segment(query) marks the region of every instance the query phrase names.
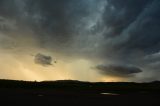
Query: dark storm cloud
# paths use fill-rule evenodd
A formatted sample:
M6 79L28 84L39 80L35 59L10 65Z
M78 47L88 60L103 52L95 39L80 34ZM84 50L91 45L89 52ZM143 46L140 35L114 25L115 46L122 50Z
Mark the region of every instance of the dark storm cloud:
M24 27L28 26L28 28L33 30L36 34L35 34L38 39L39 39L41 47L48 48L60 49L62 51L67 53L75 51L74 52L78 51L79 47L70 48L74 45L74 44L76 36L80 36L80 38L86 39L85 35L87 34L88 30L86 30L87 24L85 24L89 22L86 22L93 19L90 19L96 10L96 0L92 1L80 0L82 1L68 0L40 0L35 1L33 0L27 0L23 2L25 4L23 8L19 7L23 9L23 12L19 12L18 18L20 18L21 23L19 23L26 26ZM82 48L86 46L85 45L81 46L81 44L76 44ZM73 49L78 48L77 51ZM84 44L86 44L86 41L84 41Z
M35 59L34 60L36 64L39 64L43 66L52 65L52 57L51 56L47 56L43 54L39 53L35 55Z
M159 40L160 42L160 35L159 37L160 31L158 30L160 26L160 15L158 14L160 11L160 6L159 8L160 2L160 1L156 0L154 0L151 4L147 6L135 21L127 30L128 30L129 38L123 45L125 44L126 45L125 50L132 49L133 51L137 51L140 50L146 53L147 54L155 53L155 52L159 51L159 47L160 45ZM130 44L128 45L126 44Z
M146 4L150 1L152 0L140 0L142 1L136 0L108 0L108 4L110 5L106 6L106 12L105 10L103 18L105 23L109 29L110 29L108 33L106 33L106 36L113 37L120 35L131 23L135 21L137 17L141 14L143 10L146 6Z
M128 53L133 54L138 51L140 51L148 53L152 52L156 52L159 46L159 33L160 33L158 29L160 24L159 20L160 16L159 14L160 8L159 6L160 2L159 0L112 0L103 0L99 1L95 0L83 0L79 1L71 0L35 0L1 0L1 5L0 9L1 13L0 15L8 19L17 20L16 23L19 27L25 29L26 27L32 30L39 41L42 47L58 48L62 48L62 50L67 51L77 52L79 49L84 50L91 48L90 46L87 49L86 45L91 45L94 50L93 42L98 43L94 45L96 45L103 56L107 55L109 50L109 52L114 52L116 51L119 57L124 56ZM103 38L102 41L96 41L96 38L92 38L89 36L104 36L104 40ZM72 47L73 41L78 43L75 48L68 48ZM100 18L94 19L98 14ZM74 38L77 38L76 42ZM83 39L77 39L82 37ZM105 2L107 2L105 6ZM104 7L104 9L100 8ZM104 31L104 33L100 33ZM73 51L73 49L77 49ZM82 41L83 43L79 42Z
M159 74L159 68L158 66L160 63L158 58L157 55L159 51L160 43L160 35L159 37L160 32L159 27L160 29L160 1L158 0L124 0L120 1L114 0L109 0L104 13L103 18L106 28L106 30L104 34L105 38L104 42L106 42L105 46L103 46L107 48L102 50L102 55L100 56L103 56L112 63L116 63L131 64L145 68L145 70L140 74L144 77L148 75L149 80L150 79L159 79L156 74Z
M97 17L97 13L101 13L100 9L105 1L105 0L98 1L96 0L82 0L78 1L72 0L39 0L33 1L35 0L3 0L0 9L1 13L0 15L5 18L11 20L16 20L16 27L18 27L18 31L31 31L34 33L34 37L36 37L39 42L39 45L44 48L49 50L54 49L66 53L70 54L70 53L82 55L87 53L84 52L92 52L87 48L91 48L90 46L93 45L89 40L91 35L90 31L91 32L93 32L97 33L96 29L94 32L94 27L98 19L94 18ZM88 47L85 45L91 45Z
M97 68L98 70L101 74L107 75L120 76L128 77L134 75L134 74L142 72L142 70L140 68L132 66L122 65L117 65L113 64L115 65L100 65L96 66L96 70Z
M133 0L125 0L119 1L111 0L109 3L115 8L113 9L106 9L106 13L104 15L104 20L106 24L110 30L105 34L106 38L106 39L110 39L112 41L111 50L113 50L117 51L117 53L121 52L125 57L126 53L128 53L132 55L132 54L136 54L138 52L142 52L147 54L159 51L159 42L160 38L159 34L160 32L158 29L160 26L160 14L159 16L160 9L159 4L160 6L160 1L156 0L143 0L141 1L137 0L131 1ZM115 38L109 38L110 36Z
M139 67L146 68L143 72L145 77L145 72L152 71L153 74L157 75L159 68L154 69L159 66L159 58L156 57L159 51L160 43L160 13L160 0L0 0L0 31L5 33L10 31L13 32L21 31L23 37L23 33L27 33L29 31L33 32L33 36L39 44L38 46L46 50L51 51L55 51L59 53L63 53L65 55L70 55L76 58L83 58L91 60L98 60L104 63L104 64L108 63L115 64L119 63L126 64L131 64ZM13 35L7 35L7 41L9 38L9 42L14 42L12 41ZM127 75L127 71L123 73ZM16 34L14 38L16 39Z
M0 16L2 16L7 19L16 20L16 25L18 26L19 30L32 30L39 41L41 47L49 48L53 48L53 47L57 49L62 48L61 50L62 50L69 46L72 40L72 33L74 32L73 25L77 17L81 15L78 16L77 13L82 15L85 14L85 9L82 9L83 7L79 9L78 8L79 7L83 6L82 1L78 2L70 0L71 1L61 0L36 0L38 1L30 0L4 0L0 1L2 2L0 9L1 13ZM56 46L58 45L59 47ZM76 9L77 6L77 10Z

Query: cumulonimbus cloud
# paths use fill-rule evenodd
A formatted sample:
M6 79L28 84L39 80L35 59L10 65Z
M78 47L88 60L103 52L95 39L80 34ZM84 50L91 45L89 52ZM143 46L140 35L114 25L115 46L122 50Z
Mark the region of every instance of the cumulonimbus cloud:
M106 65L99 65L95 68L105 75L127 76L131 76L139 72L134 71L138 69L129 66L126 64L133 64L142 68L143 68L143 75L137 77L144 77L139 79L142 81L148 76L147 80L148 79L160 80L160 74L159 70L160 62L160 56L159 52L160 42L160 13L160 0L91 0L81 0L77 1L73 0L6 0L0 0L0 50L4 50L12 54L14 52L25 51L31 48L40 51L39 48L43 48L46 52L56 52L62 57L66 57L72 61L79 59L85 59L96 63L97 65L97 60L103 63L114 63L112 64L121 63L127 65ZM51 64L51 59L53 62L53 58L46 59L46 55L42 54L40 55L36 55L35 59L35 63L40 65L47 66Z

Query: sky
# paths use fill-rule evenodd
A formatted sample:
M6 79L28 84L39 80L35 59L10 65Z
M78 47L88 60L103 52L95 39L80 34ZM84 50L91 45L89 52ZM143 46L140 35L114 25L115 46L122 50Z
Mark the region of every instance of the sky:
M110 82L124 81L145 82L157 80L160 80L160 0L0 0L0 79L29 80L27 81L59 80L75 80L97 82Z

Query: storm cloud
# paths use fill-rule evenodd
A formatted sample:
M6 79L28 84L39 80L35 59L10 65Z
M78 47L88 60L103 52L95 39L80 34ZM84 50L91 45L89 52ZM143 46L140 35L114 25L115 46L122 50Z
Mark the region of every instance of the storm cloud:
M97 72L97 76L99 73L105 75L109 72L104 70L113 70L109 73L115 74L121 76L129 76L131 75L134 80L139 81L144 81L147 79L160 80L159 74L160 74L159 66L160 62L159 54L160 40L160 13L160 0L78 0L80 1L72 0L0 0L0 50L9 53L10 55L17 54L17 53L23 55L42 53L50 53L51 55L55 55L59 57L61 61L66 62L67 65L71 62L85 60L89 61L92 65L87 67L97 67L98 71ZM40 54L36 59L32 59L32 61L42 65L47 65L51 64L52 58L42 54ZM101 64L123 64L122 66L116 65L98 65ZM141 69L137 67L141 67L143 70L143 73ZM136 78L133 74L137 74ZM136 67L130 67L130 65L134 66ZM82 73L81 71L76 73Z

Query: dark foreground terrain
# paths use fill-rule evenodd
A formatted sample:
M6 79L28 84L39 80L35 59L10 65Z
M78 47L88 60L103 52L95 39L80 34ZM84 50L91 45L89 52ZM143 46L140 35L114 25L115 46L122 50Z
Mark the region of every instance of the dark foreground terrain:
M58 106L62 105L69 106L77 106L75 105L86 106L160 106L160 82L144 83L120 83L122 82L116 83L92 83L86 82L72 81L66 80L68 81L59 81L32 82L21 81L5 80L0 80L0 106L18 106L16 105L23 106Z

